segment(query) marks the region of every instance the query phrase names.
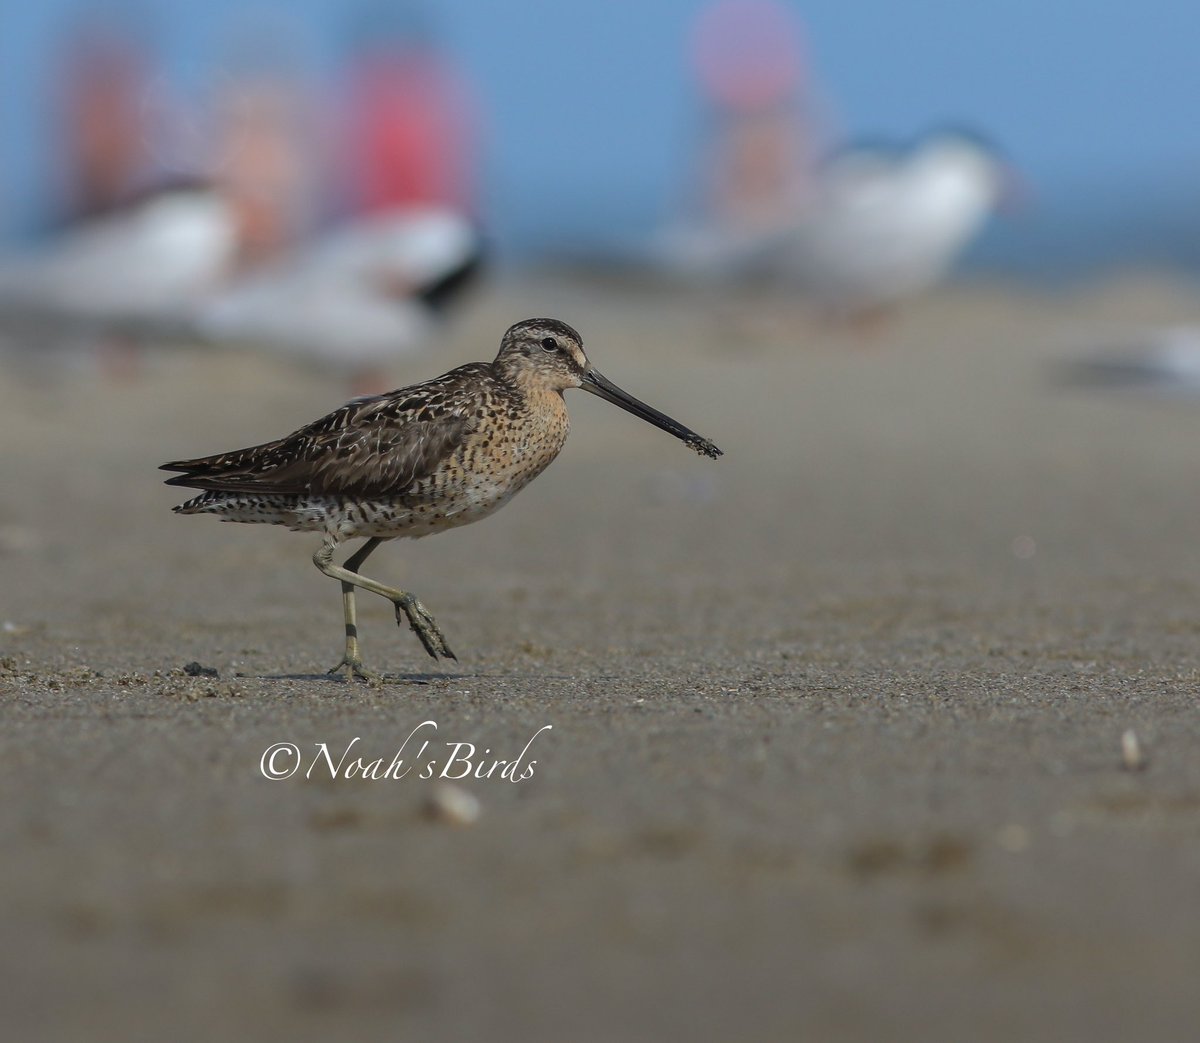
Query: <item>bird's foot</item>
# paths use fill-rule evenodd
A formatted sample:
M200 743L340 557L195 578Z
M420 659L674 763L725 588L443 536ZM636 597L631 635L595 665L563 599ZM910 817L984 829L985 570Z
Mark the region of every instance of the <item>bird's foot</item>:
M440 657L457 659L433 617L412 594L405 594L394 601L398 626L406 619L410 627L417 636L427 653L436 660Z
M339 663L327 671L328 675L344 674L345 681L350 682L357 680L369 683L378 683L382 680L382 676L366 669L358 656L344 655Z

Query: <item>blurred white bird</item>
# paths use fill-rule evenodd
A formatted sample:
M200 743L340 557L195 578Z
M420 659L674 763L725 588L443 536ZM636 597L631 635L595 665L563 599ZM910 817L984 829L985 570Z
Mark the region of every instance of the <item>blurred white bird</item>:
M252 344L335 368L355 369L379 364L422 346L445 308L477 274L482 262L481 239L470 221L454 211L432 208L391 212L355 222L336 231L292 259L245 276L204 300L196 310L194 330L205 341L227 344Z
M991 149L967 135L938 134L908 153L896 156L877 150L844 151L821 171L812 201L794 228L784 231L771 249L777 249L779 272L825 309L843 315L863 313L889 305L934 286L946 276L959 254L980 230L998 203L1008 195L1013 181L1009 168Z
M810 174L807 194L795 213L769 228L693 224L669 229L659 240L657 255L660 266L689 276L778 283L797 290L828 313L848 317L872 312L929 288L941 281L996 207L1010 196L1017 182L1010 168L992 149L968 134L941 132L904 151L860 147L839 151Z
M1059 375L1064 382L1078 386L1149 391L1190 397L1200 394L1200 326L1174 326L1127 331L1122 335L1097 336L1091 339L1098 343L1074 361L1059 368Z
M8 258L0 263L0 309L20 315L83 324L175 322L192 302L214 289L231 266L238 245L234 213L221 196L206 185L190 184L159 191L122 209L77 226L34 255Z

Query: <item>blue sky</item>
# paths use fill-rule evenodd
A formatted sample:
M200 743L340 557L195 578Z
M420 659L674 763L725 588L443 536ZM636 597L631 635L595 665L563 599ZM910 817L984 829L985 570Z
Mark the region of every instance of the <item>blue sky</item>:
M791 5L805 25L817 82L838 123L852 136L907 138L946 121L978 128L1002 145L1034 188L1044 229L1059 222L1130 227L1131 242L1153 237L1155 226L1176 237L1200 226L1200 135L1192 109L1200 93L1200 4L1178 0L1114 3L1067 0L999 0L968 3L813 0ZM472 83L486 122L485 203L501 248L530 250L557 234L581 241L645 227L666 213L688 176L700 116L683 41L701 4L695 0L444 0L428 6L433 22ZM80 2L41 0L36 4L5 3L0 14L0 236L34 224L47 178L48 72L56 38ZM172 79L194 83L222 60L228 17L248 5L231 1L144 0L134 8L161 42ZM345 0L283 0L257 5L264 11L291 11L296 20L288 45L317 78L332 69L345 32Z

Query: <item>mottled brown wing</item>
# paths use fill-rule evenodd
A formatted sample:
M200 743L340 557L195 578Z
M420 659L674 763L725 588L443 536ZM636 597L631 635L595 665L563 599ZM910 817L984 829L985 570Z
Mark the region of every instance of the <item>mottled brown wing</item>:
M344 416L342 426L329 430L314 430L315 424L280 441L222 456L189 462L196 466L168 482L197 489L264 494L307 494L361 497L399 495L420 479L428 476L457 451L474 425L472 418L455 413L418 421L402 410L398 416L364 410L365 416Z
M207 490L269 494L313 494L354 496L399 495L430 474L456 453L478 422L472 395L462 393L489 376L487 364L471 363L435 379L383 395L353 401L284 438L264 444L217 455L163 464L161 469L184 472L168 480L167 484Z

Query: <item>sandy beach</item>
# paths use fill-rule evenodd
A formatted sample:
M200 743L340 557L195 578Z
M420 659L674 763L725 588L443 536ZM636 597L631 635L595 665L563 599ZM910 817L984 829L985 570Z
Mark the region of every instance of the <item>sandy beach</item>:
M509 322L546 313L575 324L604 375L717 442L727 455L706 461L656 429L585 394L568 394L574 430L560 459L494 519L441 536L382 547L369 571L419 594L461 658L435 665L379 598L359 597L363 655L389 682L356 686L323 675L341 653L340 592L310 564L315 537L173 514L158 463L258 443L289 432L347 399L346 382L263 356L150 347L132 379L112 380L91 356L5 354L0 379L3 496L0 500L0 835L0 1002L11 1039L982 1040L1181 1040L1196 1033L1200 836L1200 410L1194 400L1068 386L1058 375L1087 345L1138 327L1200 321L1200 295L1162 279L1129 279L1045 295L1003 285L963 285L917 303L872 334L824 328L786 301L597 282L516 278L489 289L433 353L396 361L396 386L492 355ZM420 767L456 753L480 770L523 753L524 779L470 778L454 784L479 802L473 823L429 812L445 792ZM331 778L319 746L339 756L413 767L403 778ZM264 752L295 743L299 770L282 780L264 777ZM1122 734L1137 736L1137 758L1123 764Z

